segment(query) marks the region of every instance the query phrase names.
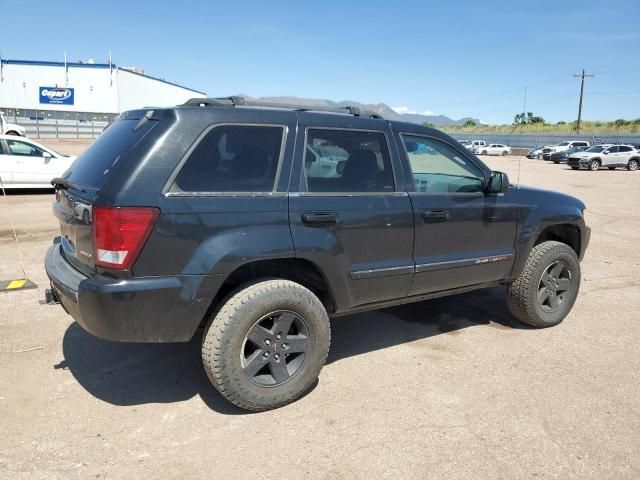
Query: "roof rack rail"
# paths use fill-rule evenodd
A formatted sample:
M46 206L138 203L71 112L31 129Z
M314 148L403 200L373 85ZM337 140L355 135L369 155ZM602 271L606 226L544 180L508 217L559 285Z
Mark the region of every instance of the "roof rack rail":
M248 100L244 97L236 96L229 97L207 98L191 98L181 106L218 107L258 107L265 108L286 109L295 111L314 112L323 112L345 114L349 114L358 117L377 119L384 119L381 114L371 111L361 110L358 106L350 105L342 107L322 107L299 105L283 103L265 102L254 100Z

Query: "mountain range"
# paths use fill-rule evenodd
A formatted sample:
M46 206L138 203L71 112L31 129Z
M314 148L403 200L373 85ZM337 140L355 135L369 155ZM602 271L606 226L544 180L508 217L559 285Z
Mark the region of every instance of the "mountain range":
M256 100L267 103L271 103L292 104L290 105L324 108L338 108L346 106L356 106L363 110L372 111L381 115L386 119L421 124L429 123L437 127L441 127L451 125L462 125L469 120L473 120L476 124L480 124L479 120L467 117L456 120L450 118L444 115L426 115L414 113L399 113L384 103L372 104L365 104L355 101L343 101L337 102L325 99L311 99L287 96L281 96L253 98L247 95L238 95L252 100Z

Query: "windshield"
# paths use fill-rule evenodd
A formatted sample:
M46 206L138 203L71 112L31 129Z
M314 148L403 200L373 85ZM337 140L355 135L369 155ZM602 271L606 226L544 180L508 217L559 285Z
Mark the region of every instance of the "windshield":
M587 152L592 152L597 153L601 152L607 148L606 146L598 145L599 146L594 146L584 151Z

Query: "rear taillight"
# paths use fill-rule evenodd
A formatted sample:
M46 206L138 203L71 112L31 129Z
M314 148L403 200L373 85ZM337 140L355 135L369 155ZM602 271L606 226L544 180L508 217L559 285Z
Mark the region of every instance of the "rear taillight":
M160 212L158 208L144 207L107 207L93 206L93 240L95 265L120 270L130 269L152 230Z

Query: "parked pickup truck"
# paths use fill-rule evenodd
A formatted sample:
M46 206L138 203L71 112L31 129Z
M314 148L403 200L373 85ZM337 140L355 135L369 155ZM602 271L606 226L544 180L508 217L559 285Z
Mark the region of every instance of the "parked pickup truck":
M265 104L233 97L224 99L194 99L179 107L125 111L75 162L63 176L54 180L57 195L52 208L62 229L45 256L45 268L51 284L48 300L57 301L87 331L106 340L130 342L188 342L202 326L202 361L210 381L226 399L245 409L257 411L279 407L301 397L315 383L329 352L331 317L503 285L513 317L533 327L550 327L561 322L571 311L580 287L580 264L589 243L590 230L585 221L585 206L580 200L557 192L511 185L506 174L494 171L449 136L437 130L413 124L390 121L354 107L322 111L312 107ZM314 168L321 159L330 168Z
M0 112L0 134L5 135L25 136L26 132L25 128L19 125L7 122L4 112Z
M487 143L483 140L475 140L470 142L467 142L463 145L469 150L474 151L477 149L487 146Z

